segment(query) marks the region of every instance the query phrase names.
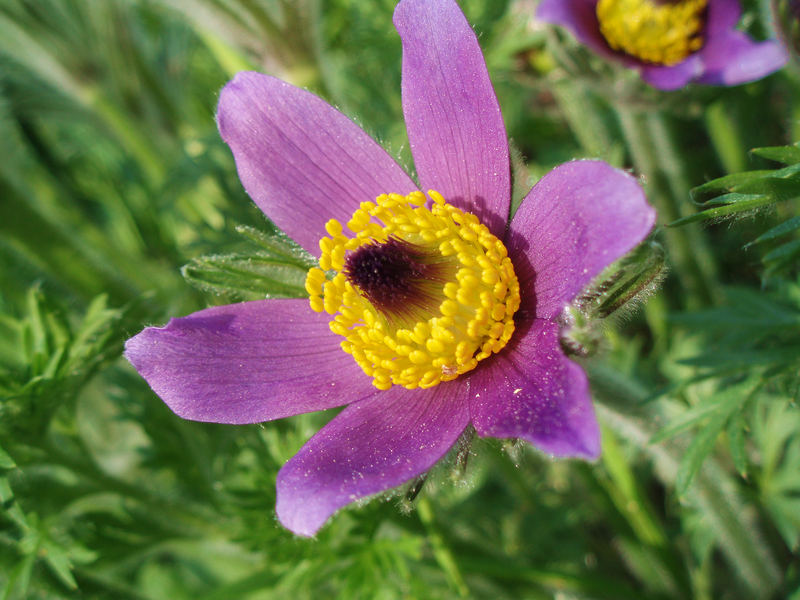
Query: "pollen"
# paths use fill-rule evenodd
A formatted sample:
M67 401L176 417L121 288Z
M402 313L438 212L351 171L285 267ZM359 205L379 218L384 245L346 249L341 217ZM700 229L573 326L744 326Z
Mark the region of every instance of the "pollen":
M708 0L598 0L596 11L601 33L611 48L652 64L669 66L679 63L692 53L700 49L704 42L703 36Z
M309 270L305 284L312 310L331 314L330 330L343 338L341 346L381 390L397 385L410 389L432 387L474 369L478 363L504 348L514 332L514 315L520 305L519 284L505 247L476 216L448 204L440 194L432 190L428 192L432 203L419 190L406 196L395 194L381 195L373 202L363 202L346 225L353 235L347 236L341 223L332 219L325 225L328 236L321 238L319 266Z

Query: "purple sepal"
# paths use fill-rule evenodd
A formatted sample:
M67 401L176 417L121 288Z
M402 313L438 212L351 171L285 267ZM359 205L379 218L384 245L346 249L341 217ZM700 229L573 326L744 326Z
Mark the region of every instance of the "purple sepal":
M449 203L473 213L497 235L502 235L508 216L510 204L510 162L507 138L501 113L476 36L457 4L451 0L403 0L396 7L393 20L403 42L402 85L403 108L410 143L422 190L434 189L443 195Z
M241 72L221 90L217 119L220 133L232 150L240 179L251 198L275 224L313 255L319 256L319 239L325 235L324 223L333 218L345 224L362 201L373 201L379 194L392 193L406 194L418 188L383 148L347 117L316 96L273 77L253 72Z
M409 390L396 386L369 399L350 405L306 443L300 451L284 465L278 475L276 511L282 524L299 535L312 536L335 511L348 503L399 485L426 471L445 455L469 423L466 396L467 390L460 382L454 381L426 390Z
M554 456L596 459L600 452L600 435L589 393L587 378L582 369L564 356L559 343L559 326L554 322L537 319L519 323L513 341L494 360L490 368L479 369L469 380L471 393L470 402L471 421L478 434L483 437L522 438L541 450Z
M179 417L192 420L232 424L256 423L343 405L375 394L376 390L352 358L341 350L338 338L329 331L327 316L313 312L304 298L248 302L205 309L185 317L172 319L164 328L149 327L127 341L124 354L151 387Z
M742 32L732 31L704 47L702 53L705 72L696 80L701 83L726 86L737 85L760 79L780 69L788 60L788 53L784 46L773 40L755 42Z
M634 177L601 161L581 160L563 164L549 172L536 184L522 203L511 222L506 244L520 282L522 300L521 315L549 319L557 318L565 306L607 266L634 248L649 234L655 222L655 211L647 202L642 189Z

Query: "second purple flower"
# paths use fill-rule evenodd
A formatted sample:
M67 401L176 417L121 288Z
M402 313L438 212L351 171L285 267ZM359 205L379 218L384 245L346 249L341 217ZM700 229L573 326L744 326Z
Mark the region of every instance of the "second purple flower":
M735 29L742 14L739 0L541 0L535 15L541 20L568 28L579 41L600 55L611 58L639 71L643 79L652 86L665 90L674 90L691 82L731 86L759 79L781 68L788 59L787 51L775 40L756 42L742 32Z

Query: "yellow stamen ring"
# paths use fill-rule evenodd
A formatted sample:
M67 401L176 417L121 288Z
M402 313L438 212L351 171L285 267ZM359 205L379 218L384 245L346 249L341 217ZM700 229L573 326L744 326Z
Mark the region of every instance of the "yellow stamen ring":
M312 310L333 315L330 330L343 337L341 348L351 355L379 390L398 384L409 389L431 387L475 368L480 361L501 350L509 341L514 331L513 316L520 304L519 284L505 247L475 216L446 203L441 195L431 189L428 193L434 203L427 209L425 195L418 191L405 196L393 194L379 196L375 202L363 202L346 225L355 235L347 238L340 223L332 219L325 224L329 237L321 238L319 266L309 270L305 284ZM409 313L370 303L365 292L352 283L347 274L346 257L363 246L387 243L391 238L420 249L425 256L432 256L443 267L436 272L447 274L446 281L426 282L427 288L437 290Z
M692 53L700 49L704 42L702 34L705 23L705 14L709 0L599 0L596 9L600 30L610 47L649 63L669 66L679 63Z

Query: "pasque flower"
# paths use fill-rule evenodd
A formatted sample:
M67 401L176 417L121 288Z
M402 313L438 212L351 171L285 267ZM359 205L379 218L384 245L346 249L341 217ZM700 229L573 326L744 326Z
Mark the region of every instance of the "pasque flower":
M393 18L403 42L402 101L419 187L381 147L349 119L316 96L269 76L248 72L238 74L221 92L218 113L219 132L233 151L241 181L252 199L274 222L320 261L307 275L308 299L271 299L210 308L169 322L164 328L147 328L126 343L126 356L173 412L186 419L234 424L253 423L347 405L279 471L276 512L283 525L301 535L313 535L338 507L403 483L427 470L445 455L471 423L479 436L525 439L551 455L593 458L599 454L599 434L584 372L560 349L558 317L566 306L604 267L636 246L651 231L655 216L634 178L599 161L575 161L556 168L537 183L510 222L510 162L504 124L477 39L454 0L402 0Z
M735 28L741 16L741 7L738 0L541 0L536 13L537 19L569 28L577 39L600 55L611 58L639 71L643 79L652 86L665 90L677 89L691 82L731 86L759 79L781 68L787 60L787 53L779 43L773 40L757 42Z

